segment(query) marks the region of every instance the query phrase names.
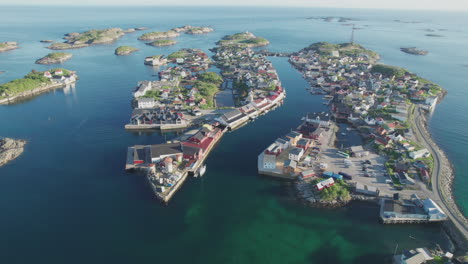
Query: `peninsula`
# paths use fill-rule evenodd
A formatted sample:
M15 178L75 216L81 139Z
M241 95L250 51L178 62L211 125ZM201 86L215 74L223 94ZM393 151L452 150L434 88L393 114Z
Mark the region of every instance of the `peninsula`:
M0 43L0 52L5 52L11 50L17 49L18 47L18 46L17 42L9 41L7 42Z
M25 140L16 140L9 138L0 138L0 167L15 159L21 155L23 153L26 142Z
M206 34L214 31L214 29L210 27L196 27L188 25L185 25L185 26L174 28L171 30L179 33L184 33L194 35L202 34Z
M224 36L223 39L217 42L218 47L219 46L230 46L235 45L252 48L254 47L265 46L269 44L268 40L264 38L255 36L255 35L249 32L246 32L242 33L238 33L231 35Z
M147 44L147 45L157 47L171 46L177 44L177 41L169 39L161 39L148 43Z
M221 75L208 71L212 62L204 51L197 49L183 49L168 55L167 61L178 65L159 72L160 81L141 81L134 92L133 111L130 122L125 129L167 129L195 127L182 136L165 144L143 146L139 145L128 148L126 169L143 171L156 197L164 202L168 202L182 185L189 175L202 176L206 169L204 161L225 132L236 129L281 105L285 95L275 69L270 61L265 56L256 54L246 45L224 43L224 45L213 48L215 65L221 69ZM217 107L216 94L226 91L233 96L236 103L230 107L223 108Z
M377 201L381 205L380 216L383 223L422 223L448 220L443 225L458 246L466 246L467 222L455 204L450 189L453 173L452 167L444 152L433 142L425 124L425 113L432 111L447 92L438 85L401 68L377 63L378 54L354 43L336 44L322 42L313 44L291 55L289 61L311 85L311 93L325 95L323 103L329 106L329 112L319 113L308 113L302 119L302 124L294 131L276 140L259 155L258 162L259 173L297 180L298 193L301 198L311 203L315 204L322 200L320 192L338 183L345 180L352 199ZM352 131L362 137L363 145L344 148L334 145L338 135L345 136ZM340 198L348 198L347 192L342 192L341 196L337 190L325 195L325 200L333 198L337 204ZM348 129L339 131L336 122L344 123Z
M423 55L423 56L428 54L428 51L424 50L418 49L415 47L404 47L400 48L401 51L409 54L416 55Z
M50 53L42 58L39 59L34 63L39 64L59 64L64 62L72 58L73 55L71 53L57 52L53 52L55 53Z
M146 33L140 36L138 39L144 41L151 41L161 39L174 38L180 36L180 33L177 32L172 30L168 30L170 31L160 32L159 31Z
M110 43L115 41L124 35L127 32L120 28L110 28L108 29L94 29L81 33L74 32L66 34L64 38L66 42L60 43L54 43L47 47L48 48L54 50L58 50L73 49L87 47L91 45Z
M0 104L8 104L13 103L22 98L30 97L43 92L53 89L65 87L65 86L76 82L77 76L75 72L60 68L56 68L48 71L42 72L36 71L34 70L27 74L24 78L11 81L0 85Z
M129 46L121 46L117 48L116 47L115 53L114 51L115 55L122 56L129 55L134 52L138 51L139 49Z

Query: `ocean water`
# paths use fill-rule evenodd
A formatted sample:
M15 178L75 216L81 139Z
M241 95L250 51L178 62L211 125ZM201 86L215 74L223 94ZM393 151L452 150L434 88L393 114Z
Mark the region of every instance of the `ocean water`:
M467 13L366 10L275 8L120 7L22 7L0 6L0 41L19 41L21 48L0 55L0 83L24 76L30 69L43 70L54 67L34 64L35 60L50 52L39 40L48 39L59 41L65 33L95 28L148 26L152 30L165 30L186 24L214 26L216 32L201 36L180 35L177 45L163 48L150 47L136 39L141 33L128 34L113 44L95 46L69 51L75 56L62 66L77 71L80 77L75 89L54 91L19 104L0 107L0 135L29 140L24 155L0 169L0 262L5 263L188 263L387 263L398 243L398 250L440 244L444 247L450 246L439 225L411 225L385 226L378 223L378 209L374 204L358 203L339 209L316 209L297 203L292 194L292 187L287 183L256 175L256 157L271 141L298 125L301 115L307 112L325 110L320 96L310 96L305 89L307 84L284 58L272 58L288 95L283 106L240 129L226 135L207 160L207 172L202 179L189 179L167 207L155 201L142 176L124 172L126 149L130 145L160 143L175 137L176 133L132 133L122 129L129 119L131 92L139 80L153 80L157 69L143 65L144 57L157 54L167 54L184 47L199 48L207 52L224 35L242 31L249 31L269 39L273 51L296 51L314 42L325 41L337 43L349 41L351 33L350 28L339 23L305 19L311 16L340 16L358 19L352 22L362 29L355 32L355 41L382 54L382 62L404 67L443 86L449 93L430 118L430 132L453 161L456 169L455 193L458 205L466 211L468 207L466 150L468 146L467 129L468 68L463 66L468 60ZM412 56L399 51L400 46L414 46L429 50L429 55L422 57ZM141 50L129 56L117 57L112 53L119 45L133 45ZM429 27L444 36L439 38L425 36ZM414 21L419 23L401 23L393 20Z

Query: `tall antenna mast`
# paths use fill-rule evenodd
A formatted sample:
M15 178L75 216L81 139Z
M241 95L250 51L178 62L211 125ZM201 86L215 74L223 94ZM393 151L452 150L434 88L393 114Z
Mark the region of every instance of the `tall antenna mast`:
M356 28L355 29L355 24L352 24L352 30L351 35L350 44L354 44L354 31Z

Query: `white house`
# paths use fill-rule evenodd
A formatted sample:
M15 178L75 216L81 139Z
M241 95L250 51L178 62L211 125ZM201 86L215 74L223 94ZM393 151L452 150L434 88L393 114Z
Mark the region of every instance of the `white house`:
M436 105L438 98L437 96L430 96L426 98L425 103L431 107L429 108L434 108L435 104Z
M137 108L154 108L155 104L156 106L156 100L155 102L154 98L139 98L137 101Z
M430 156L430 152L425 148L415 151L410 152L409 155L412 159L416 159L424 157L428 157Z
M423 205L424 209L429 216L429 219L434 220L443 220L447 219L447 216L443 210L432 200L428 198L424 200Z
M304 149L295 147L289 153L289 159L293 160L294 161L299 161L300 159L304 154Z
M274 155L264 154L263 157L263 169L276 169L276 156Z
M142 81L138 83L138 87L137 88L133 94L135 98L140 97L145 95L147 91L151 90L152 86L150 81Z

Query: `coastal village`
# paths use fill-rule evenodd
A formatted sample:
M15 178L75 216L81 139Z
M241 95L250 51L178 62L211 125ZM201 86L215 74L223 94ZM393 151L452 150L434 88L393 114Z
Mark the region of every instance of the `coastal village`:
M416 115L423 111L428 112L432 111L445 92L440 86L410 73L404 69L376 63L379 58L377 54L353 43L339 44L317 43L290 55L289 60L294 67L301 72L310 85L309 90L311 94L323 96L324 103L330 110L326 112L305 114L299 127L278 138L258 156L258 173L290 180L294 180L298 195L304 202L318 206L342 206L353 200L377 201L380 206L379 218L384 224L442 222L448 220L449 216L432 191L432 185L434 170L434 158L431 151L423 146L412 127ZM337 134L344 136L351 132L359 134L364 144L345 148L337 146ZM339 130L338 123L347 123L347 130Z
M281 135L258 155L258 173L294 181L298 196L304 202L318 206L342 206L353 200L375 201L379 203L378 217L383 224L447 222L452 219L446 210L432 194L435 169L434 152L426 147L415 132L414 124L421 113L431 112L446 93L441 87L401 68L376 63L379 58L377 54L353 43L347 44L317 43L290 55L289 62L299 71L310 85L309 92L314 95L321 95L329 111L303 114L298 127L285 135ZM132 95L132 112L125 130L184 130L184 135L161 144L132 146L127 149L126 170L143 172L156 198L167 204L189 176L202 177L206 170L205 160L224 134L240 127L281 105L286 95L276 70L265 55L252 48L268 45L268 41L249 32L224 36L211 51L212 58L202 50L186 48L165 56L155 55L146 57L142 63L151 66L162 66L155 80L145 80L138 82ZM19 99L45 91L74 84L78 78L75 72L60 68L43 71L33 71L21 79L0 85L0 104L9 104ZM49 49L71 49L115 41L125 34L146 28L123 30L117 28L67 34L65 43L53 43ZM431 252L423 247L394 256L393 263L424 263L437 259L452 260L453 256L450 252ZM186 25L163 32L150 32L146 40L166 41L183 33L194 35L211 33L212 27L195 27ZM359 133L363 140L362 145L343 148L336 145L338 134L352 133ZM2 160L11 161L20 155L26 142L19 141L20 145L14 154L2 154ZM218 101L217 95L222 93L232 94L232 104L228 106ZM1 48L8 50L17 48L17 42L0 43ZM18 91L19 82L27 82L32 85ZM338 123L347 123L348 130L339 129ZM82 41L93 34L97 35L96 40ZM211 71L216 66L220 72ZM1 143L8 143L6 138Z
M181 137L164 144L128 147L126 170L140 170L144 172L153 191L157 198L164 202L168 202L182 185L188 175L202 176L207 168L203 162L224 133L237 128L280 105L286 96L274 67L264 56L255 54L251 48L257 37L250 33L236 34L236 43L218 45L214 50L213 62L203 51L194 49L183 49L164 58L158 55L145 58L145 64L155 65L176 64L158 72L159 81L140 81L134 93L133 110L129 125L125 125L126 129L162 129L160 130L193 127ZM217 109L215 97L221 89L230 90L236 104L226 109ZM221 70L221 75L207 71L214 62ZM248 40L248 44L240 42Z

